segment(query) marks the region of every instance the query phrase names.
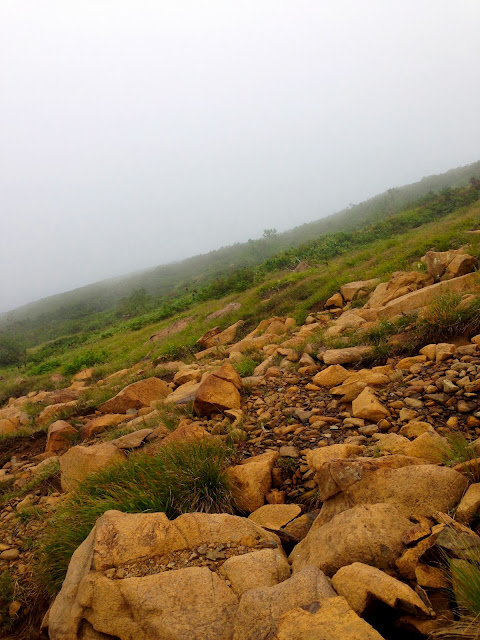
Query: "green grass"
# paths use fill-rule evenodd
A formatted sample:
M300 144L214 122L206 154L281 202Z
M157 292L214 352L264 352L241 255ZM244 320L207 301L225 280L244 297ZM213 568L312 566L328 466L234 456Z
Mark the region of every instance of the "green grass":
M476 296L472 303L466 307L462 307L461 302L462 296L453 292L447 292L437 297L423 312L417 322L417 330L422 339L427 342L439 342L450 339L459 335L470 337L480 332L480 295Z
M5 482L0 484L0 506L2 506L12 499L21 497L33 490L47 480L53 480L54 477L59 475L59 464L58 460L53 460L48 464L38 473L29 480L24 486L17 489L13 489L13 482Z
M434 632L433 637L454 640L477 640L480 636L480 549L472 545L468 546L459 541L457 547L454 546L454 558L450 557L444 551L444 563L447 569L446 573L451 582L450 595L452 602L456 603L455 611L456 615L456 621ZM452 530L451 535L454 542L457 534Z
M236 370L242 378L252 376L256 367L260 364L261 360L259 356L261 354L257 354L255 358L252 353L252 356L247 355L243 357L240 361L234 363L233 365Z
M36 357L35 367L54 358L59 371L90 348L108 353L108 362L95 366L95 378L104 377L123 368L128 368L147 358L153 362L179 358L187 362L192 361L197 348L196 341L208 329L217 324L223 328L240 319L245 320L244 331L249 330L261 320L272 315L291 315L301 324L312 311L321 310L326 299L346 282L377 277L387 280L393 271L401 269L413 270L427 250L439 250L463 246L473 255L480 255L480 238L467 234L467 230L477 227L480 214L480 204L473 203L443 217L385 238L374 238L365 246L348 250L325 262L311 261L311 269L297 273L279 265L277 269L263 274L261 282L253 282L248 289L233 293L217 300L197 301L185 311L157 321L147 314L144 327L132 332L124 323L114 324L107 330L58 338L34 349ZM4 377L0 391L0 405L12 396L17 397L35 389L51 389L66 385L51 380L51 371L24 378L21 370L13 366L0 369L0 374ZM153 334L170 325L179 318L187 316L194 318L182 332L153 343L148 341ZM221 308L229 302L241 302L241 309L219 319L206 321L206 317L214 310Z
M16 623L16 620L9 617L8 609L10 604L15 598L14 581L8 571L3 571L0 575L0 626L5 632L13 629Z
M56 592L61 586L72 554L89 533L97 518L110 508L129 513L146 512L164 512L171 518L186 512L232 512L230 487L226 473L229 452L218 440L206 439L194 442L174 443L164 448L155 456L141 455L133 456L124 463L110 467L88 477L85 481L58 510L49 524L38 555L39 580L50 593Z
M472 443L466 439L464 435L460 433L447 434L446 438L448 442L448 445L446 449L442 450L442 461L447 466L455 466L469 461L478 457L478 455ZM472 482L480 482L480 474L478 468L468 469L465 466L465 472Z

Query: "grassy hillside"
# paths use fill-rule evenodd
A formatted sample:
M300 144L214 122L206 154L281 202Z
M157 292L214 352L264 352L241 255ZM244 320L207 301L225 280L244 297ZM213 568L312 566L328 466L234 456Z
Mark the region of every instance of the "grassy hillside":
M441 250L467 246L470 253L480 257L480 237L467 232L480 226L480 183L452 190L430 198L421 206L403 211L375 224L365 225L353 231L322 236L298 247L281 252L252 269L240 269L208 285L162 302L160 306L126 320L112 310L94 314L78 333L56 338L28 349L23 366L4 366L0 371L3 380L0 395L0 403L12 395L20 395L34 388L53 388L65 383L52 381L53 372L69 376L86 366L96 365L96 377L102 377L147 358L156 362L179 358L189 361L200 348L195 342L207 330L217 324L225 327L241 318L245 321L245 333L263 318L275 315L292 315L301 323L310 312L321 308L325 300L345 282L375 277L386 280L394 270L420 268L419 259L428 249ZM180 318L188 318L188 326L174 335L152 343L148 338ZM206 320L209 314L233 301L241 303L241 308L218 319ZM299 258L310 265L300 272L293 269Z
M216 297L232 290L242 290L258 281L259 274L283 267L294 268L300 260L323 261L336 255L335 244L342 244L342 250L347 248L345 239L338 235L371 225L380 224L409 208L434 203L439 192L446 189L458 190L467 185L472 178L480 179L480 161L442 174L427 177L416 183L388 191L323 219L300 226L287 232L227 247L174 264L165 265L127 276L94 284L27 305L0 317L0 329L21 338L25 345L30 347L44 341L70 335L78 336L107 328L123 320L156 310L159 320L190 305L185 298L198 302L199 292L209 286L213 288L207 295ZM452 197L443 207L448 212L455 203ZM317 241L319 237L332 236L329 241Z

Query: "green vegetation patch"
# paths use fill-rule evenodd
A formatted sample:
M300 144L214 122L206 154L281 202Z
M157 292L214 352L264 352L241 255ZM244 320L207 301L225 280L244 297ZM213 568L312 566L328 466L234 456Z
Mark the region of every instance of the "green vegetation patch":
M149 512L165 512L170 519L187 512L228 513L233 512L230 486L226 472L230 451L215 439L206 439L193 442L173 443L165 447L154 457L143 454L133 456L124 463L110 467L88 477L84 482L58 510L49 524L38 555L39 578L43 586L51 593L58 591L64 578L72 554L88 535L98 517L108 510L113 509L128 513Z

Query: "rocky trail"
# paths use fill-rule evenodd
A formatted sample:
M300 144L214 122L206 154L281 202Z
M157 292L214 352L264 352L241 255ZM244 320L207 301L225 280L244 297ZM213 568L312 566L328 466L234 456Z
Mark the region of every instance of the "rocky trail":
M4 638L49 637L53 640L248 640L389 640L440 637L476 638L480 631L463 593L461 575L473 584L480 574L480 334L473 319L449 339L416 341L408 354L392 350L383 357L364 337L386 320L407 319L388 339L388 345L406 345L415 316L428 320L430 305L447 292L457 294L456 309L466 313L476 302L480 291L475 258L461 251L426 254L424 271L395 272L387 283L374 280L346 284L300 327L293 318L270 317L245 336L241 321L223 329L219 326L198 337L200 348L191 362L143 362L98 381L92 368L76 374L68 387L11 399L0 411L0 496L0 567L12 584L8 602L0 587ZM144 454L153 457L171 445L214 440L229 447L227 475L233 498L229 513L185 513L170 521L164 513L124 513L111 509L101 516L74 554L60 592L50 603L35 592L37 543L54 514L92 474ZM237 369L247 359L254 360L248 375L240 376Z

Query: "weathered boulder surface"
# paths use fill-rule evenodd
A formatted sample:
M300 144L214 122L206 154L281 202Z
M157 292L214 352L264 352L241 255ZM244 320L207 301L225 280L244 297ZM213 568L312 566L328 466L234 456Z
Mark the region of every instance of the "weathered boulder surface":
M322 501L326 501L330 498L356 484L364 478L368 478L375 472L381 469L390 469L425 464L421 459L399 455L392 455L375 458L361 457L344 459L340 456L324 461L322 465L318 463L322 460L319 454L315 454L318 450L313 450L310 458L315 466L315 477L318 487L319 496ZM332 445L323 449L327 451L335 446L359 446L357 445ZM317 462L313 459L314 454Z
M266 494L270 491L272 480L272 473L273 465L279 454L271 451L248 459L242 464L232 467L227 470L232 486L234 501L237 508L243 511L250 512L254 512L264 504Z
M64 584L51 609L49 616L49 633L51 640L83 640L87 638L104 638L155 640L232 640L235 616L238 606L238 597L219 574L204 566L188 566L188 562L182 566L181 557L190 557L192 550L209 545L221 545L232 553L239 547L246 553L265 548L275 548L281 554L281 547L275 535L266 532L251 521L234 516L192 513L183 515L170 522L163 513L141 514L124 514L117 511L108 511L97 522L91 533L73 555ZM155 568L157 562L167 563L177 557L177 568L173 570ZM271 566L266 562L267 580L272 578ZM260 563L256 569L260 580L265 580L260 569ZM147 565L153 568L146 575L144 570ZM277 574L282 578L285 572L281 571ZM89 629L89 635L84 634L84 629Z
M430 516L439 511L447 513L457 506L468 484L468 480L461 474L450 468L429 464L412 465L399 468L382 468L370 473L363 473L362 478L349 486L342 492L332 496L323 505L318 518L319 522L327 522L337 514L358 504L374 504L380 502L387 502L397 506L405 515Z
M170 393L170 389L163 380L155 377L151 377L131 384L124 388L115 396L98 407L98 410L103 413L124 414L130 409L137 409L149 406L151 402L157 401L163 399Z
M308 609L299 607L288 612L279 621L277 633L273 636L273 640L383 640L382 636L350 608L346 600L341 596L325 599L319 603L315 603Z
M394 569L396 561L404 549L403 536L412 526L412 524L394 505L382 503L357 506L337 515L329 522L323 525L317 517L306 537L294 549L289 557L294 574L311 565L316 566L329 576L333 576L340 568L355 562L361 562L375 566L381 569Z
M51 455L60 455L66 452L70 447L73 441L78 434L77 429L65 421L60 420L51 424L48 429L47 436L47 440L45 452Z
M242 387L242 382L240 377L232 365L227 363L217 370L208 375L200 385L196 393L194 403L194 410L197 415L202 416L207 416L213 413L220 413L228 409L240 409L241 405L241 397L239 391Z
M241 599L235 622L234 633L234 640L269 640L276 629L282 615L297 607L304 607L320 601L334 597L335 593L331 587L330 582L318 568L310 566L287 580L275 586L271 587L253 589L244 593Z
M361 291L368 292L374 289L379 283L379 278L363 281L359 281L351 282L342 286L340 290L343 299L347 302L354 300L358 295Z
M407 585L376 568L359 562L356 562L350 565L342 567L334 576L332 580L333 587L337 593L345 598L350 606L357 614L362 615L372 610L375 606L375 602L381 602L394 609L399 609L415 616L430 617L430 612L418 595Z
M230 582L231 587L237 596L241 596L245 592L251 589L267 587L272 587L286 580L290 577L290 567L282 550L278 549L263 549L258 551L254 551L246 554L234 556L226 560L220 569L220 574Z
M476 273L470 273L463 276L446 281L439 282L411 292L401 296L379 307L377 311L379 319L387 319L410 313L419 309L427 305L440 295L448 291L452 291L456 293L461 293L469 290L476 285Z
M301 506L294 504L268 504L261 507L249 515L249 518L261 526L267 529L274 530L281 528L301 514Z
M322 387L334 387L343 383L347 379L350 374L350 372L339 364L329 366L315 375L312 380L313 384Z
M427 274L416 272L407 272L399 271L393 273L390 279L387 283L383 283L379 284L373 293L365 307L370 308L380 307L384 306L393 300L397 299L407 294L423 288L429 285L433 284L433 278Z
M365 387L361 393L352 401L352 413L354 417L362 418L376 422L389 416L390 412L378 399L369 387Z
M124 459L124 455L121 450L111 443L103 443L87 447L79 445L71 448L63 455L60 458L61 485L64 491L73 491L87 476Z
M456 516L459 521L464 522L468 524L480 511L480 483L476 483L469 486L458 507L456 512Z

